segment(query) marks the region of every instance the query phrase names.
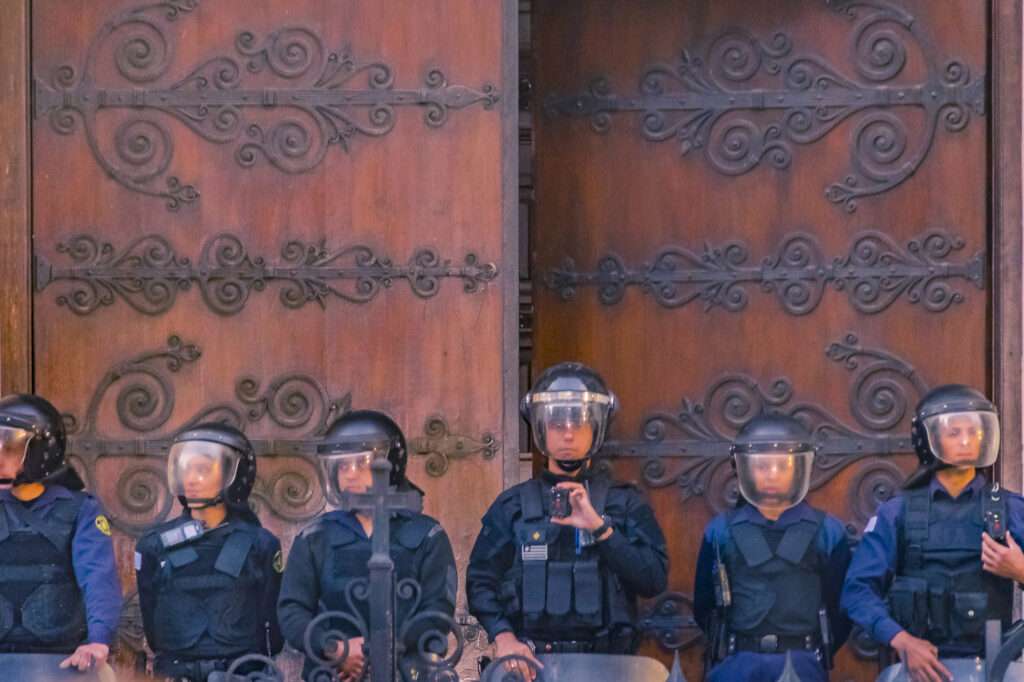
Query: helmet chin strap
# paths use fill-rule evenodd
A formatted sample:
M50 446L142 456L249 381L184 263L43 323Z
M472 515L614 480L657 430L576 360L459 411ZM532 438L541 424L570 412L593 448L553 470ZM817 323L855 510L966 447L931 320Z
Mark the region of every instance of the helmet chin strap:
M217 497L211 498L194 498L182 497L185 501L185 506L190 509L196 510L205 509L219 504L224 502L224 495L218 495Z
M559 468L568 473L574 473L580 470L588 462L589 458L583 458L579 459L568 460L558 459L554 460Z

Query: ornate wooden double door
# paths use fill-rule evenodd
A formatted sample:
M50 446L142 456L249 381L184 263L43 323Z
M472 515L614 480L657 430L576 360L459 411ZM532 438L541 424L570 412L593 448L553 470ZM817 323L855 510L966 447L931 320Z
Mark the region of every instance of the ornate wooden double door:
M781 409L808 421L821 444L810 500L845 519L854 535L910 468L908 426L911 406L929 385L958 380L1006 396L1000 329L1002 286L999 150L993 111L994 36L1020 3L965 0L649 0L390 0L386 3L351 0L32 0L20 16L29 34L25 215L29 235L4 256L6 266L31 262L31 297L7 291L3 315L4 390L34 388L68 414L73 459L110 512L126 593L132 594L131 547L143 528L175 511L165 486L164 457L175 431L208 418L244 428L259 450L259 476L253 495L262 519L286 543L325 506L312 453L329 420L349 409L378 408L394 416L410 438L410 477L427 490L426 509L446 526L462 569L488 503L519 476L520 278L532 288L532 369L575 358L601 370L624 406L604 450L616 474L637 481L655 505L671 543L672 591L644 606L645 651L668 662L678 650L688 679L700 679L700 642L689 612L693 566L703 524L737 498L726 446L739 424L762 408ZM857 639L840 656L838 678L871 679L870 643ZM459 601L471 646L459 671L471 680L481 639ZM140 626L129 604L120 641L126 651L142 647ZM1009 443L1019 444L1019 425L1008 426ZM532 184L520 202L519 178Z

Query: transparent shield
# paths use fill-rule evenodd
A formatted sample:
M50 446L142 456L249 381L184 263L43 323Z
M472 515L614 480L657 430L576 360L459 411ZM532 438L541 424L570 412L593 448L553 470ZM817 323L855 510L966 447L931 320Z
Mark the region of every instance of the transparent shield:
M229 446L208 441L184 441L172 445L168 458L168 484L172 495L192 500L211 500L219 496L229 487L235 476L240 458L240 454Z
M574 460L592 456L602 445L607 426L609 405L608 397L600 394L562 392L555 394L534 394L528 404L531 428L535 444L545 456L559 460Z
M330 503L338 506L342 492L360 493L365 492L372 486L372 476L371 463L376 458L386 459L391 445L385 441L366 449L366 443L358 444L363 449L343 450L317 455L325 496Z
M10 485L17 474L21 471L28 446L33 436L32 432L22 429L12 427L0 426L0 486L6 487Z
M784 510L799 504L804 498L808 490L814 453L809 451L800 453L777 452L749 453L744 452L735 454L738 484L741 493L746 500L755 506L778 510Z
M924 418L923 423L932 453L941 461L954 466L986 467L993 464L997 458L1000 442L1000 434L998 417L994 412L980 411L966 411L940 414Z

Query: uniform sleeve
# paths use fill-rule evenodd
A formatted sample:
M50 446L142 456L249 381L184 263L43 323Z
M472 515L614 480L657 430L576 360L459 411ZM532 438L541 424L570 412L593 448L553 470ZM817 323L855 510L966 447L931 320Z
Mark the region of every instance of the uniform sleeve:
M299 651L304 651L304 634L307 626L317 614L319 595L319 575L310 544L310 534L304 533L295 538L281 580L280 593L277 605L277 613L279 625L284 638Z
M697 624L705 634L706 638L710 634L711 622L711 617L716 606L714 592L713 564L715 559L711 525L710 523L703 536L697 559L694 584L693 614Z
M422 601L419 607L419 612L436 611L453 618L455 611L458 582L457 572L454 555L449 538L441 526L436 523L420 547L423 554L420 566L420 574L417 578L422 590ZM424 618L416 621L408 631L404 642L407 652L417 652L419 637L428 631L438 631L446 634L450 629L450 623L443 619ZM437 648L433 653L444 653L446 642Z
M274 655L280 652L283 647L283 638L277 616L277 605L281 587L283 563L280 541L268 532L264 532L265 546L262 558L262 573L265 577L263 585L263 591L260 601L261 624L266 634L266 640L264 644L268 650L268 655Z
M626 503L626 517L621 522L613 518L615 531L606 539L598 544L603 558L611 570L637 595L647 598L653 597L667 590L669 563L665 538L652 509L638 494L630 491Z
M829 618L832 640L832 650L836 653L847 639L852 628L852 623L846 612L841 609L841 594L852 556L849 541L842 523L836 517L827 517L825 522L824 545L823 549L825 554L822 581L822 593Z
M514 562L516 547L509 523L498 499L491 507L482 519L482 527L472 549L466 572L466 586L469 612L476 618L492 641L498 633L513 630L510 618L500 597L501 585Z
M138 594L144 633L150 648L155 651L159 650L159 645L156 640L154 624L155 620L156 590L155 578L159 565L159 558L153 550L152 539L147 536L142 538L137 545L135 555L135 562Z
M123 602L120 583L107 519L103 516L98 503L93 498L87 497L78 516L75 534L72 540L72 562L77 582L82 589L87 618L89 643L101 643L109 646L112 642L118 625Z
M841 595L841 606L853 621L859 625L878 642L886 645L903 629L889 614L884 599L895 572L898 545L897 514L900 503L898 497L883 504L869 523L868 528L853 554L846 576Z

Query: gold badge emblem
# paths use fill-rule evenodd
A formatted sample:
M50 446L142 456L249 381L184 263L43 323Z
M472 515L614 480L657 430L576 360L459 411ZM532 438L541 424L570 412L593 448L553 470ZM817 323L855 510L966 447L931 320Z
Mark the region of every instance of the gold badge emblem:
M102 515L98 515L95 520L95 524L99 531L105 535L110 536L111 532L110 525L108 519Z
M539 531L535 531L532 536L534 540L538 540L540 537L540 535Z
M283 558L281 550L278 550L275 555L273 559L273 567L275 571L279 574L283 572Z

